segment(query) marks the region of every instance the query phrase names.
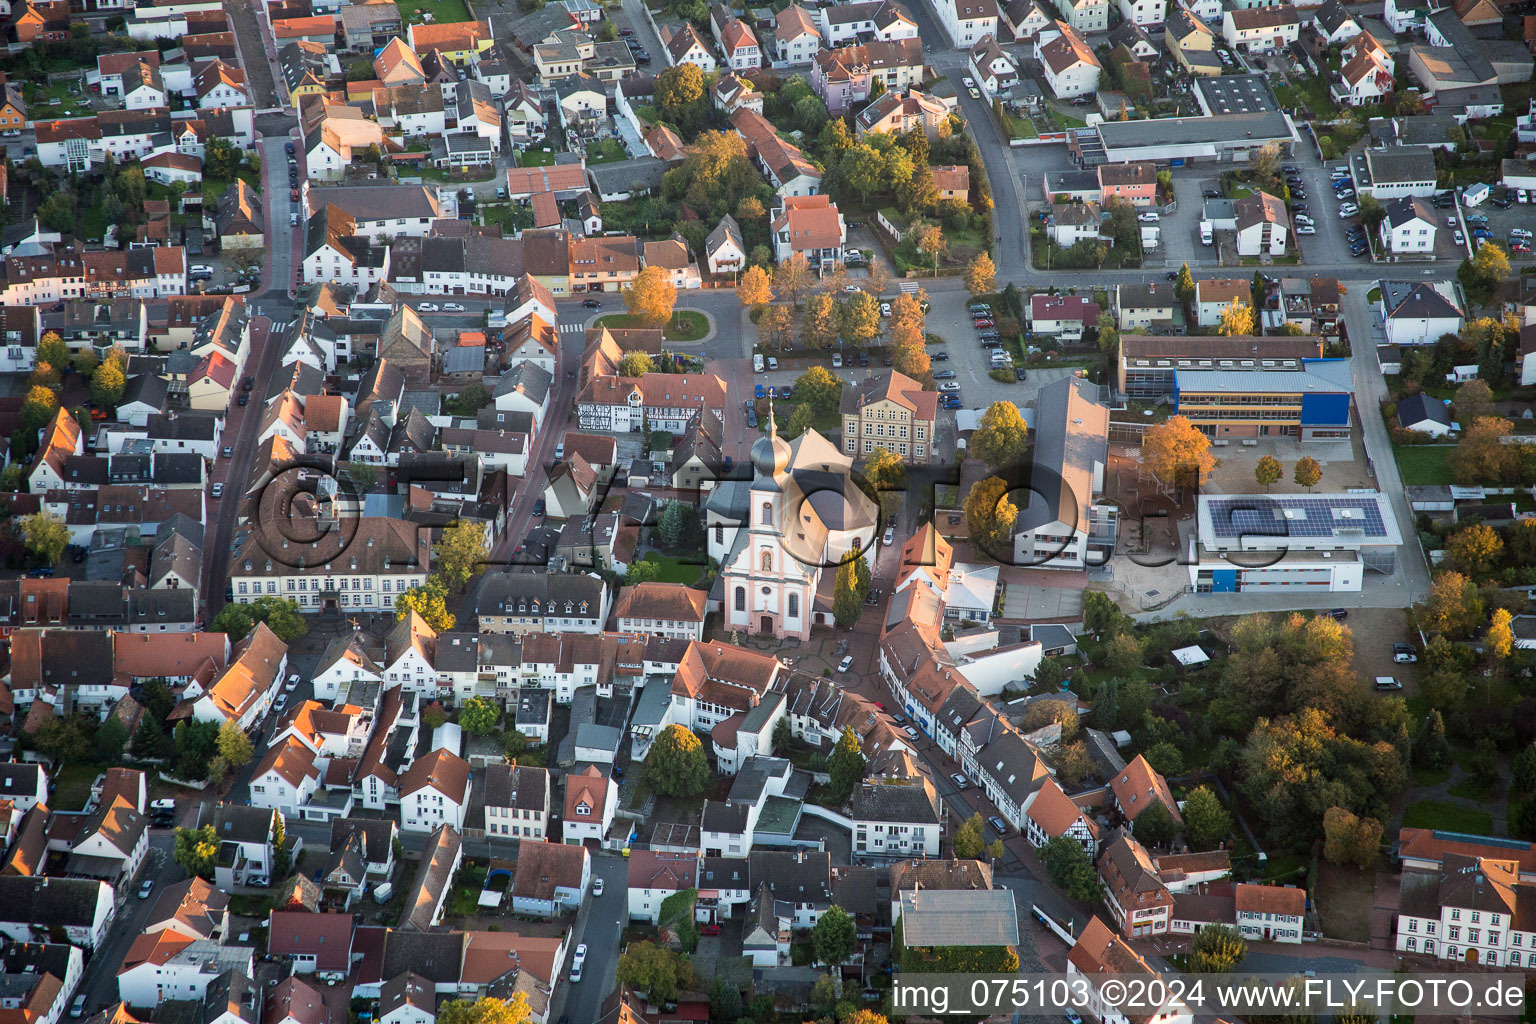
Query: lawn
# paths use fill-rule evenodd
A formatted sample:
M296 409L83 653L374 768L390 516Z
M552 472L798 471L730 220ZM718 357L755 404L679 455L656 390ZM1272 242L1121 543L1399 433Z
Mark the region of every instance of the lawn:
M1328 83L1321 77L1305 79L1297 88L1301 97L1313 114L1322 119L1335 114L1336 108L1328 92Z
M1370 919L1374 901L1374 872L1333 865L1321 860L1318 865L1318 878L1314 904L1320 917L1323 934L1329 938L1362 943L1370 941Z
M1264 881L1268 882L1281 883L1290 880L1299 875L1304 875L1308 867L1308 858L1301 854L1291 854L1269 858L1265 863Z
M102 771L96 764L82 762L68 764L53 776L54 790L49 802L55 810L83 810L90 798L92 783Z
M555 163L556 155L553 151L542 149L536 150L528 149L517 152L517 165L523 167L550 166Z
M435 23L450 23L470 20L469 12L463 0L396 0L396 5L404 23L422 23L422 13L431 13Z
M598 164L622 161L628 159L628 155L620 143L616 140L610 138L598 140L587 147L587 164Z
M1038 132L1031 119L1012 116L1005 112L1003 116L1003 127L1010 139L1032 139L1038 137Z
M1394 453L1404 486L1425 485L1448 485L1453 483L1449 460L1456 447L1447 445L1421 446L1395 446Z
M1422 800L1406 808L1402 822L1403 826L1451 831L1477 835L1491 835L1493 831L1493 819L1490 812L1427 800Z
M657 579L662 582L669 582L690 585L697 582L705 567L697 562L690 562L676 557L664 556L654 550L645 554L642 560L660 564Z
M701 313L688 310L679 310L674 312L664 331L664 338L669 341L682 342L699 341L709 332L708 319ZM631 314L609 314L598 319L595 325L604 325L614 329L627 328L637 328L645 326L638 316Z

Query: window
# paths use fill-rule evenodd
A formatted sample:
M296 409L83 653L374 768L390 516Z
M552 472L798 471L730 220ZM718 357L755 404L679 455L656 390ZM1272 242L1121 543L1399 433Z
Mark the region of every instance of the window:
M735 611L745 611L746 596L744 587L737 587L735 594Z
M715 534L715 543L719 544L723 543L723 525L716 524L714 532Z
M799 595L791 593L788 597L788 617L792 619L799 617Z

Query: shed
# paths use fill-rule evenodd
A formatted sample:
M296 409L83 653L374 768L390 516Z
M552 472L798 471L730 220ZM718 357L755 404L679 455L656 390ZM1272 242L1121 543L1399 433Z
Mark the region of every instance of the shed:
M1190 669L1202 668L1210 662L1210 658L1201 647L1195 645L1171 651L1172 656L1183 668Z

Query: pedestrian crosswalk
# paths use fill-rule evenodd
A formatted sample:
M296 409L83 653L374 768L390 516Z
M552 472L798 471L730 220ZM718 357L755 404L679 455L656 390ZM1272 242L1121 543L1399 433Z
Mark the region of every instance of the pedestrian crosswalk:
M564 323L559 326L560 333L584 333L586 329L584 323Z

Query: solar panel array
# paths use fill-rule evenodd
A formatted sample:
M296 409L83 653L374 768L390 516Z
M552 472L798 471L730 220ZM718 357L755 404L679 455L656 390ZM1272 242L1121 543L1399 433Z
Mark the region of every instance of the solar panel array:
M1213 535L1220 538L1251 536L1333 537L1343 530L1375 537L1385 537L1387 532L1379 503L1373 498L1347 496L1259 498L1248 496L1243 498L1211 499L1208 504Z

